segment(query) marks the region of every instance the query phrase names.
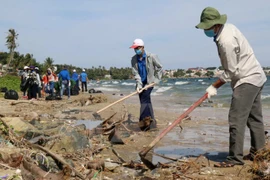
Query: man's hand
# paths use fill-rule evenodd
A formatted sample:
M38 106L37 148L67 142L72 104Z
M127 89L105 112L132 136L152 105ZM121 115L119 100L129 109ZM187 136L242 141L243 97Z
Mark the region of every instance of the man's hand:
M71 86L71 82L69 80L68 86L70 87Z
M142 92L142 88L137 87L136 90L138 94Z
M208 99L212 98L210 97L216 95L217 95L217 88L212 85L210 85L206 90L206 91L208 94Z

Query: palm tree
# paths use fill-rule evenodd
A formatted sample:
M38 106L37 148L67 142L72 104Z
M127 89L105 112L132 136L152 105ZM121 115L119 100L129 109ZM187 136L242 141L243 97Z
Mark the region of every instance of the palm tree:
M18 44L16 42L17 39L19 34L17 34L17 32L13 29L9 29L9 33L7 37L6 38L6 45L10 52L10 55L9 60L7 66L7 71L9 68L9 66L11 62L13 59L14 54L14 50L18 47Z
M51 58L49 57L47 57L44 62L44 70L43 68L44 72L49 68L52 68L52 66L54 62L55 61Z

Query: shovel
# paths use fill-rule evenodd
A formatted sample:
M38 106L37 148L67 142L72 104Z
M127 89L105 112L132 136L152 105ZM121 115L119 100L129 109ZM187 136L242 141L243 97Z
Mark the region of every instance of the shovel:
M132 96L136 94L138 94L138 92L136 91L132 93L112 103L101 109L94 113L93 114L93 115L95 119L100 119L98 120L102 119L100 115L98 114L101 112L114 105ZM156 83L152 83L148 85L141 89L141 93L142 91L154 86L155 84Z
M138 153L143 163L151 170L155 169L156 167L153 163L145 158L146 154L162 139L162 138L178 124L188 115L198 106L205 100L208 98L208 93L205 93L204 95L191 106L190 106L188 110L187 110L180 116L169 126L160 133L148 146ZM219 80L218 80L212 85L217 88L218 88L224 84L225 83Z

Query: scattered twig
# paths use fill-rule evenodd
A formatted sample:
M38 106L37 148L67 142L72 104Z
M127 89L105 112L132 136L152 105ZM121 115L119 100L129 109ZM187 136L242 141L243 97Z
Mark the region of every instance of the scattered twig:
M34 101L19 101L17 102L13 101L9 104L11 105L15 105L23 103L32 104L37 105L39 104L32 102Z
M112 151L118 158L122 163L126 163L126 162L118 153L117 151L116 153L116 150L112 148Z
M174 161L178 161L178 159L169 157L159 154L152 152L148 152L150 153L157 156L162 157L162 158Z
M2 166L9 169L13 169L13 170L17 168L14 168L7 165L0 163L0 166Z

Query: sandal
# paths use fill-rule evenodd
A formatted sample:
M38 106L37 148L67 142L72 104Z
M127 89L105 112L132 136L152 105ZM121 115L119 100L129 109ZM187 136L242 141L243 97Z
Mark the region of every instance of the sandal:
M254 159L254 158L250 152L249 154L248 154L244 156L243 155L243 160L248 160L253 161Z
M228 162L220 162L222 163L214 164L214 167L223 168L233 167L235 164Z

